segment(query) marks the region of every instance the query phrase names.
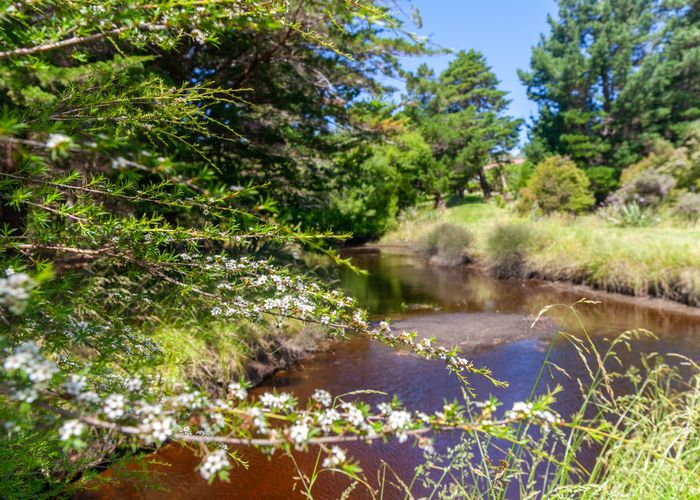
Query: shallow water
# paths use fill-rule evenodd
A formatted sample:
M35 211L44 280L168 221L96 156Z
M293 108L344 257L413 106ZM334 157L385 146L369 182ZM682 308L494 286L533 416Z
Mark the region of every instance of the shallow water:
M364 251L353 254L355 264L369 271L368 277L343 271L339 283L378 319L392 318L396 328L416 329L423 336L435 335L444 344L461 344L465 354L479 365L491 367L496 378L510 382L509 389L498 389L484 379L473 377L472 384L480 400L493 394L503 401L507 409L513 402L527 399L551 341L563 320L565 330L581 334L571 315L566 320L556 311L533 330L529 326L539 310L547 304L572 304L583 297L602 300L602 304L578 306L588 332L600 348L605 347L606 340L626 330L643 327L654 332L658 339L644 338L634 342L632 351L620 351L620 371L637 364L643 352L679 353L700 361L700 310L658 301L635 299L599 293L571 286L519 280L499 281L472 269L431 267L417 256L397 253ZM355 339L318 355L292 370L280 372L253 392L259 392L273 388L294 393L304 401L316 387L338 394L358 389L370 389L398 395L408 407L428 411L440 409L444 400L461 399L461 386L439 361L424 361L404 351L394 351L361 339ZM194 471L199 459L189 450L176 446L168 446L153 457L162 463L149 466L149 471L156 472L162 490L140 489L137 482L122 482L85 496L89 498L242 498L273 499L302 498L298 486L293 492L295 471L290 459L280 457L267 458L252 450L241 450L249 464L249 470L232 470L232 482L209 485ZM390 443L368 446L360 444L347 447L350 455L358 458L371 480L376 479L372 474L384 460L405 481L411 480L415 466L421 462L421 452L409 444ZM585 378L585 369L573 348L559 339L554 345L551 361L566 371L571 379L556 370L543 386L559 383L566 388L554 407L565 416L578 409L581 399L575 377ZM321 475L314 491L316 498L337 498L350 483L336 475ZM305 471L312 466L317 454L298 454L297 461ZM456 436L448 434L436 438L436 448L440 450L456 442ZM357 488L350 498L365 498Z

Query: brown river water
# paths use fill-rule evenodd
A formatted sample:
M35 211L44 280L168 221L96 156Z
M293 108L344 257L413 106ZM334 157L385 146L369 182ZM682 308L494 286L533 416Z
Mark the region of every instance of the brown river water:
M643 327L654 332L658 339L647 338L634 342L632 351L620 351L621 371L638 363L643 352L679 353L700 362L700 309L655 300L637 299L596 292L580 287L527 280L496 280L479 271L466 268L443 268L430 266L417 256L389 251L352 253L354 263L370 273L365 277L343 270L338 283L377 319L394 319L394 329L417 330L422 336L436 336L441 344L458 345L477 365L490 367L496 378L510 382L510 388L500 390L484 379L473 377L471 382L480 400L494 394L509 408L514 401L526 400L563 316L556 313L533 329L529 326L540 309L549 304L571 304L584 297L603 301L598 305L580 305L579 310L591 337L602 349L607 340L626 330ZM313 357L292 370L279 372L252 393L273 389L292 392L303 401L318 387L339 395L359 388L396 394L408 408L426 411L441 409L444 400L462 399L461 386L439 361L424 361L404 351L394 351L358 337ZM195 470L199 460L189 449L170 445L149 458L147 487L140 483L137 464L128 466L131 476L80 497L91 498L199 499L204 498L261 499L304 498L295 482L296 471L290 459L280 456L269 458L253 450L240 449L250 468L232 470L230 483L207 484ZM348 454L358 459L369 480L376 483L376 471L384 461L402 479L410 483L415 466L422 462L422 452L409 443L384 443L347 445ZM547 384L561 383L565 388L554 407L563 415L572 414L582 401L575 377L585 378L585 369L573 348L561 339L555 343L550 360L566 370L572 379L555 372ZM315 498L338 498L350 482L335 474L322 474L313 490ZM438 435L435 446L439 452L458 441L456 435ZM295 458L303 470L310 470L317 457L313 451ZM358 487L349 498L367 497ZM579 331L570 320L565 325L566 331ZM386 398L374 395L363 398L377 402ZM396 494L387 492L383 498L396 498ZM110 469L103 476L118 475Z

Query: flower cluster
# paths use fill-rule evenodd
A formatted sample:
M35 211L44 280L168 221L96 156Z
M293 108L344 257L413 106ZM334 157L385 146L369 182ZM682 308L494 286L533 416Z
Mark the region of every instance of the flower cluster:
M45 389L52 378L59 370L56 364L46 359L42 354L37 344L31 341L18 345L5 359L3 363L3 368L8 372L21 372L28 378L29 384L14 384L11 396L15 399L31 403L37 399L40 390Z
M298 447L302 445L307 441L309 434L309 427L306 420L289 427L289 434L290 438L294 444Z
M64 421L58 432L66 446L83 446L82 439L88 426L111 431L122 429L135 436L143 443L159 445L172 438L184 442L210 437L220 445L237 445L254 444L269 450L302 450L318 440L328 439L339 442L361 438L365 440L396 438L403 444L412 435L419 447L431 454L433 450L432 440L424 433L439 430L460 428L483 429L502 427L532 419L544 427L562 423L557 415L548 408L548 400L514 404L501 421L490 418L498 405L495 401L468 403L482 410L482 419L469 420L467 407L452 402L432 414L410 412L396 399L378 404L376 413L362 402L342 400L321 389L315 390L305 407L299 407L297 399L289 393L263 393L257 398L248 398L246 382L230 383L225 399L210 400L204 392L184 390L171 395L157 394L152 387L155 382L146 378L127 378L117 386L128 392L107 392L103 397L93 391L86 391L88 380L85 376L73 374L57 374L59 367L44 358L36 344L29 342L18 346L4 359L3 368L9 373L21 371L32 384L33 400L40 394L47 398L54 394L61 394L63 398L61 414L67 411L76 415ZM199 470L205 479L220 477L230 466L226 451L219 449L205 456ZM334 445L323 461L323 466L329 468L342 466L347 463L346 452ZM56 386L63 390L56 391L49 386L56 374L58 378Z
M124 395L116 393L108 395L104 402L103 408L103 412L109 420L117 420L125 414L125 399Z
M14 314L18 315L24 312L28 304L32 290L36 285L35 281L27 274L23 272L16 272L11 268L6 268L5 273L6 277L0 279L0 305L5 307Z
M338 446L333 446L330 451L329 455L323 459L322 466L325 468L330 468L337 467L345 463L347 459L346 452Z
M411 423L411 415L406 411L400 410L398 411L390 411L388 418L388 425L391 430L397 433L400 442L404 442L407 438L407 435L404 431L408 429Z
M334 290L326 290L317 283L306 278L275 266L270 261L247 258L232 259L222 255L205 257L203 264L196 256L182 253L177 257L191 266L199 266L215 281L215 291L205 293L211 300L210 312L212 316L226 318L242 318L254 321L261 321L264 315L280 318L292 317L302 320L315 321L331 327L355 304L353 300Z
M86 428L85 424L76 419L72 419L64 422L59 431L59 436L62 441L68 441L76 437L80 437L82 435Z
M393 333L388 322L382 321L377 328L362 330L372 339L390 347L404 346L410 348L416 355L426 359L437 359L445 361L447 369L458 376L463 382L467 383L465 375L470 373L484 376L498 387L507 387L506 383L493 378L489 369L485 368L478 368L469 360L460 356L456 348L449 349L443 346L434 346L435 338L424 338L417 341L415 332L402 332L397 335ZM362 325L365 317L357 311L353 316L353 325Z
M205 480L209 480L216 476L220 471L227 470L230 466L230 462L227 455L227 451L223 449L218 449L205 456L205 457L200 466L199 470L201 475Z
M538 420L542 423L543 427L547 428L552 425L558 425L564 422L562 418L555 412L547 408L539 408L532 402L517 402L513 404L512 408L505 413L505 418L512 420L518 420L530 418L534 418Z
M230 383L228 387L229 397L240 400L245 400L247 396L247 389L248 385L243 381L237 383Z
M472 425L464 408L454 404L432 414L410 412L396 400L380 404L377 413L361 401L345 401L320 388L314 391L304 408L292 394L268 392L253 399L248 393L249 385L243 381L229 383L221 399L211 398L204 392L177 387L174 393L163 393L156 380L136 371L136 376L103 371L95 378L87 366L59 360L59 366L66 371L58 373L58 366L42 356L36 344L21 344L2 362L6 372L22 371L31 384L15 387L15 394L31 402L40 394L48 401L58 396L61 400L56 406L71 413L58 433L68 446L79 446L88 426L99 430L90 434L97 437L100 429L112 431L122 429L142 443L160 445L168 440L207 442L209 438L218 445L256 445L268 451L303 449L313 444L350 440L397 439L402 443L413 437L423 450L432 451L432 442L425 433ZM406 347L425 359L440 359L454 372L489 373L478 370L455 350L436 345L433 339L417 339L415 333L393 333L387 321L370 327L366 312L355 308L354 302L338 292L326 290L316 283L277 268L268 261L247 258L233 259L223 256L200 257L183 254L178 258L192 269L198 269L207 277L200 293L204 303L211 304L211 314L238 315L257 321L263 314L307 320L322 317L325 325L339 332L354 331L391 347ZM483 419L475 425L487 426L506 425L530 417L546 424L553 422L547 409L537 406L529 414L518 407L503 420ZM109 328L77 321L67 323L73 332L71 342L96 341L109 335ZM225 451L216 451L206 456L199 470L207 480L218 476L229 467ZM332 446L323 466L331 468L348 464L345 450ZM55 386L50 386L52 376L57 375Z
M141 424L138 426L145 443L162 443L172 436L176 427L176 422L173 417L163 415L163 407L159 404L150 404L141 400L137 408L137 413L142 416Z
M291 394L285 393L276 394L270 393L265 393L260 397L260 401L266 409L288 411L293 409L296 403L295 399Z
M312 395L312 399L317 402L324 407L329 407L332 403L332 398L331 394L327 391L319 389L316 389Z

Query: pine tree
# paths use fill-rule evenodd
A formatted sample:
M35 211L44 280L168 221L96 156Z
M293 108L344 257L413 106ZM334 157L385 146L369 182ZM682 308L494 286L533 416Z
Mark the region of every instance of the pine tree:
M620 106L628 127L633 127L633 131L641 135L646 139L659 136L676 143L688 132L689 125L700 118L700 1L665 1L657 13L663 27L653 40L652 49L637 72L630 76L629 83L620 96Z
M531 129L532 143L550 152L569 156L582 166L601 165L623 165L630 162L628 150L620 146L634 138L634 131L630 124L633 120L625 108L618 105L618 98L625 90L629 79L640 66L649 52L657 17L656 0L559 0L559 18L549 17L550 33L542 38L532 53L530 72L522 71L518 73L530 96L538 105L539 113Z
M459 193L470 179L478 177L485 197L490 196L490 189L483 168L488 162L506 155L517 143L520 121L505 114L509 103L505 91L498 89L499 81L490 69L481 53L472 50L459 52L449 66L431 86L429 79L423 78L422 83L414 84L413 89L421 89L417 94L423 96L417 107L421 112L420 122L437 158L449 171L450 188ZM426 92L433 92L432 98L426 98Z

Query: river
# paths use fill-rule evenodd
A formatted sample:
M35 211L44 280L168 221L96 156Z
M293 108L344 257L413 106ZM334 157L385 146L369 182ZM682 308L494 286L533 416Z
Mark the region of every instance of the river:
M581 305L578 309L592 338L601 349L609 339L626 330L640 328L651 330L657 336L636 340L631 351L621 350L619 372L639 363L642 353L680 353L700 361L700 310L662 301L631 298L595 292L579 287L526 280L498 281L475 269L430 267L418 256L392 251L361 251L352 252L354 263L369 272L366 277L342 270L338 284L370 311L373 320L392 318L396 328L417 330L425 336L435 335L444 344L460 344L466 355L478 365L491 367L496 378L510 382L508 389L498 389L484 379L472 376L472 384L480 400L494 394L509 408L513 402L527 399L547 351L564 317L555 310L552 317L531 330L531 322L541 308L549 304L571 304L584 297L603 301L597 305ZM317 355L291 370L278 373L252 392L259 393L273 388L294 393L303 401L318 387L337 395L358 389L369 389L397 395L410 408L429 411L441 408L444 400L461 399L461 386L439 361L424 361L404 351L394 351L358 337ZM153 457L158 463L149 465L151 487L155 478L161 489L141 488L138 480L122 481L84 496L88 498L126 498L183 499L206 498L275 499L302 498L298 488L293 492L295 471L290 459L281 457L268 458L253 450L242 450L250 469L233 469L230 483L217 482L210 486L194 471L199 459L189 449L168 445ZM381 462L386 461L401 479L410 482L415 466L422 461L422 452L407 442L368 445L360 444L347 447L349 454L358 459L372 481ZM571 414L582 402L576 377L585 378L585 368L569 343L559 340L554 345L551 360L569 374L570 378L555 370L547 385L562 384L565 390L554 407L563 415ZM334 474L323 474L314 489L316 498L337 498L350 482ZM444 435L435 440L438 451L456 442L456 435ZM308 470L317 456L313 453L296 456L301 467ZM565 326L566 331L581 333L570 317ZM365 498L359 488L349 498Z

